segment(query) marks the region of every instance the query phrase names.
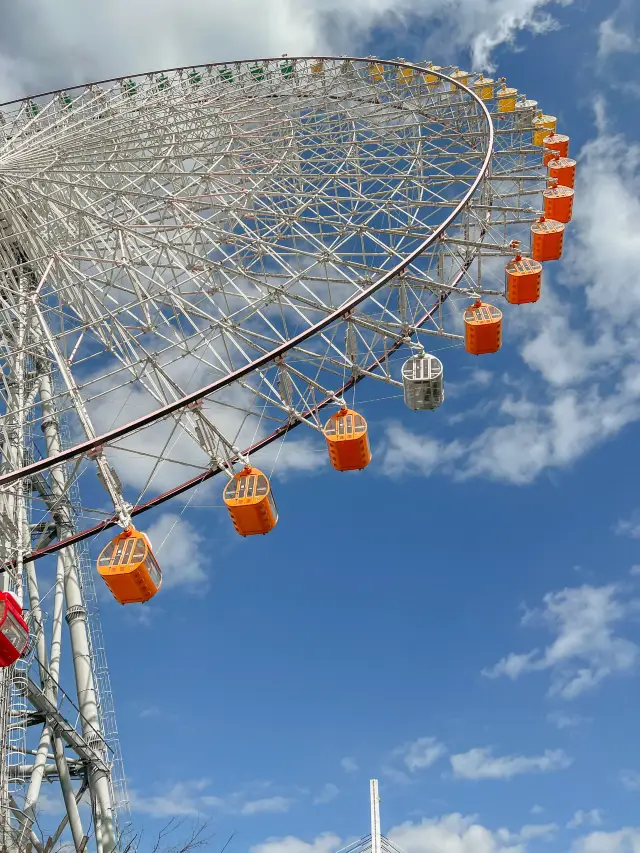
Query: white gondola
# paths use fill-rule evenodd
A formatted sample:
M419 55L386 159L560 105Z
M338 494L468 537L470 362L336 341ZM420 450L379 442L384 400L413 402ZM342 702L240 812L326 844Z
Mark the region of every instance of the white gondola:
M426 353L411 356L403 365L402 372L405 402L408 408L414 411L433 410L439 407L444 399L443 370L442 362L436 357Z
M516 104L515 117L515 127L519 130L525 130L533 127L533 120L535 116L538 105L537 101L530 99L523 99Z

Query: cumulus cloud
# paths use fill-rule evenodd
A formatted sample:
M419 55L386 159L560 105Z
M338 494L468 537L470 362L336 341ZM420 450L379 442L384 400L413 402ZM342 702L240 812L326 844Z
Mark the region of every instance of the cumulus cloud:
M476 815L465 816L459 813L455 813L416 822L408 821L394 827L388 833L389 840L406 853L500 853L524 853L527 841L537 838L545 840L553 837L556 828L555 824L539 825L526 825L516 832L503 828L493 831L479 823ZM309 841L293 836L269 839L265 842L250 848L250 853L333 853L351 843L351 839L342 839L334 833L326 832Z
M510 382L494 382L489 426L482 428L482 411L476 409L477 435L452 441L433 434L427 437L397 424L388 425L382 466L388 476L446 474L457 480L478 476L518 484L530 483L546 469L566 467L640 418L640 360L637 343L640 327L640 235L634 224L640 219L640 144L613 132L602 98L596 104L597 136L573 154L579 161L576 182L576 203L564 259L557 264L556 285L546 277L544 301L523 315L510 314L507 334L514 329L519 337L522 360L528 369L519 378L516 392Z
M515 832L503 828L493 831L478 822L477 816L455 813L432 819L426 819L419 822L405 822L393 828L388 834L389 840L407 853L502 853L525 853L528 841L535 839L549 840L553 838L557 828L554 824L526 826ZM595 831L576 839L571 846L571 853L635 853L640 847L640 827L626 827L613 832ZM293 836L273 838L250 848L250 853L333 853L348 842L334 833L326 832L309 841Z
M574 829L583 826L598 826L602 824L602 811L599 809L592 809L588 810L579 810L575 812L573 818L565 825L570 829Z
M554 5L569 5L573 0L454 0L444 5L438 0L355 0L348 4L334 0L272 0L267 4L254 0L238 0L231 4L218 0L185 0L178 7L170 0L119 0L89 8L79 0L60 0L54 7L43 0L27 0L18 7L6 7L0 38L0 94L7 98L107 77L191 64L264 56L332 51L339 53L364 51L373 28L383 26L396 31L415 55L431 49L435 58L451 62L456 51L469 50L474 68L490 68L492 51L500 45L513 44L521 31L543 34L556 26L551 13ZM430 22L426 41L415 37L422 22ZM33 41L33 26L49 35L43 43Z
M428 736L419 738L415 741L409 742L394 750L393 757L401 757L408 770L412 772L428 768L446 753L446 747L435 737Z
M565 769L572 763L572 759L562 750L546 750L543 755L533 756L516 755L498 756L493 756L491 748L474 748L465 753L456 754L451 756L450 760L453 773L456 778L473 780L486 779L509 779L517 775L535 772L550 772Z
M635 511L629 518L620 520L617 524L615 530L617 534L627 536L636 539L640 539L640 511Z
M37 804L38 812L44 815L55 815L59 816L64 808L64 803L61 797L44 789L39 795Z
M640 790L640 772L633 769L625 769L621 771L619 778L622 785L626 790L636 791Z
M414 774L418 771L428 769L447 753L447 747L434 736L426 736L405 743L393 749L389 754L381 769L382 775L392 782L398 784L410 784L415 781ZM397 765L402 764L402 769Z
M156 706L151 706L141 709L138 715L141 718L150 718L157 717L161 715L160 709Z
M286 813L297 800L275 793L270 796L259 796L270 788L269 784L251 784L244 789L221 797L207 792L211 782L207 779L180 781L171 785L165 793L149 796L135 790L131 791L131 806L133 811L147 814L156 818L180 816L195 816L212 812L218 812L243 816L250 816L269 813Z
M575 841L571 847L572 853L635 853L640 847L640 827L627 827L613 832L605 832L599 831L591 833Z
M359 766L357 762L352 756L346 756L341 759L340 764L342 769L347 773L354 773L358 772Z
M180 586L200 590L208 584L210 577L207 571L208 565L206 556L209 552L206 546L205 537L183 516L171 513L165 513L158 518L146 531L163 573L163 588L174 588Z
M255 845L250 848L250 853L333 853L341 847L341 841L339 837L333 833L328 832L320 835L311 842L307 842L295 836L288 836L280 838L270 838L261 844Z
M426 850L435 853L498 853L519 853L523 849L518 843L514 844L500 832L493 832L477 822L476 816L465 816L455 813L436 819L426 819L418 823L406 822L392 829L389 835L390 840L407 853L422 853Z
M553 642L541 651L537 649L524 653L511 653L483 672L486 677L493 678L504 676L514 680L526 672L549 670L553 674L549 694L570 700L595 687L609 676L631 671L637 665L639 649L635 643L615 633L615 628L629 613L634 604L623 600L616 585L597 587L584 585L548 594L543 598L543 608L526 613L522 621L525 625L540 624L555 634Z
M209 456L187 431L193 429L188 411L182 413L178 423L170 419L158 422L125 438L109 449L108 454L124 485L133 490L136 503L142 489L146 497L163 492L207 470L211 460ZM224 391L221 396L204 404L203 413L232 444L245 448L264 438L273 427L258 416L253 395L245 389L234 385ZM93 393L96 397L88 407L97 432L102 433L154 410L167 400L154 398L140 383L131 386L113 378L96 380ZM311 472L324 464L326 453L302 433L295 437L288 435L255 454L255 462L269 472L277 464L277 474L282 476L293 471ZM193 355L187 355L162 366L184 394L204 385L210 378L206 361ZM195 487L199 500L219 492L217 482L208 481ZM254 412L247 418L246 412Z
M528 824L523 826L518 832L512 833L507 830L503 829L498 830L498 834L504 835L505 840L514 843L521 843L536 839L545 840L550 840L555 837L558 827L556 823L549 823L547 824Z
M589 722L589 719L577 714L572 714L560 711L556 711L547 715L547 721L559 729L573 728L579 726L584 723Z
M636 15L633 0L622 0L612 15L603 20L598 26L598 59L603 60L610 58L612 54L635 52L640 51L640 39L635 32L635 21Z
M134 812L144 813L156 818L180 816L196 816L203 813L202 792L208 787L209 783L207 779L200 779L175 783L164 794L152 796L144 796L134 789L130 790L130 797L131 807Z
M275 796L251 800L243 803L239 808L239 813L243 815L249 815L271 813L282 813L287 812L295 801L294 799L281 796Z
M325 804L334 800L340 793L338 786L333 783L326 783L318 795L314 799L314 804Z

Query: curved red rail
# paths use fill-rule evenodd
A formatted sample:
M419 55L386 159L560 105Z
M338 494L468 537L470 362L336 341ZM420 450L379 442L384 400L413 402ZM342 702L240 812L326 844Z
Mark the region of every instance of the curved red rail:
M118 520L116 516L112 517L91 527L30 553L23 558L24 563L31 562L97 535L107 530L117 526ZM188 480L134 508L130 515L134 517L155 508L195 487L222 472L220 466L214 466L201 474ZM264 448L301 424L297 421L278 428L261 440L243 451L243 455L247 456ZM441 304L447 300L450 292L442 295L438 302L417 321L416 326L420 327L428 320ZM301 416L307 420L333 402L333 397L327 397ZM404 343L397 341L390 349L386 355L374 360L367 367L368 371L374 370L382 360L402 347ZM351 379L336 391L336 395L342 395L366 377L362 375ZM454 280L453 287L458 285L468 270L472 262L471 260L465 263ZM14 565L16 561L10 561L0 566L0 573L10 566ZM480 236L485 237L484 228Z

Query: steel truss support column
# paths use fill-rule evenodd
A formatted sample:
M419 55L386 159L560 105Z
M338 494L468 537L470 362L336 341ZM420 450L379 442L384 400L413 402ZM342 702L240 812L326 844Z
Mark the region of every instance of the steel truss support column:
M76 548L72 546L60 552L63 564L64 592L66 604L66 619L69 629L82 732L85 739L99 754L103 754L105 746L101 727L91 663L89 647L87 616L79 580ZM112 853L116 844L108 771L92 762L88 766L88 779L92 800L95 804L95 830L99 853ZM43 416L43 428L48 456L55 456L61 449L58 418L55 406L51 375L42 377L41 396ZM57 521L60 539L71 534L73 528L70 507L65 497L65 471L63 466L54 466L51 472L51 488L54 498L60 500ZM60 780L74 838L82 839L83 834L73 790L65 790L65 780L70 785L69 775L61 775Z
M12 353L9 373L5 380L7 391L7 410L2 423L4 459L9 468L16 464L23 465L25 461L26 416L26 402L34 396L29 391L29 360L26 353L31 324L29 308L30 279L21 272L4 278L0 292L0 303L2 310L2 342ZM14 708L14 700L20 689L26 685L26 676L23 669L24 663L20 662L2 671L0 722L3 740L0 751L1 773L0 803L3 846L9 850L17 849L17 838L22 814L11 797L10 786L13 781L14 759L16 752L24 750L26 742L26 713L24 708ZM27 508L28 484L22 479L4 492L0 504L5 534L3 551L15 558L15 569L5 574L1 585L3 590L11 591L21 607L23 602L24 555L32 548Z

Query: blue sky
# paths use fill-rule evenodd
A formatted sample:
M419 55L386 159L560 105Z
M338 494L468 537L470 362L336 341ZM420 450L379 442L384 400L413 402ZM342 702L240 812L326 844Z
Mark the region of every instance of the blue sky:
M468 66L483 61L557 118L579 160L575 215L564 260L547 275L540 305L506 311L506 342L499 355L477 360L454 348L443 352L448 399L435 415L407 412L400 398L376 403L380 388L361 383L355 399L371 425L374 462L363 473L342 476L328 469L285 472L274 481L281 520L273 534L258 541L237 539L221 509L200 509L196 497L164 547L163 564L179 562L186 568L147 609L121 609L105 598L103 624L135 821L150 837L172 815L212 817L216 846L236 830L231 849L259 853L327 853L368 830L368 779L380 778L383 831L411 853L491 853L504 850L621 853L639 847L640 748L636 734L640 651L640 501L638 497L640 244L636 225L640 215L640 21L632 3L459 0L454 3L357 1L340 21L335 2L274 2L264 27L263 10L244 0L227 13L189 1L179 22L148 21L146 3L136 0L128 5L131 25L122 36L105 9L87 23L70 2L62 3L46 48L34 52L15 21L0 39L0 90L8 96L97 77L182 63L327 49ZM173 522L167 509L144 522L160 541ZM98 18L106 33L99 54L94 51Z

